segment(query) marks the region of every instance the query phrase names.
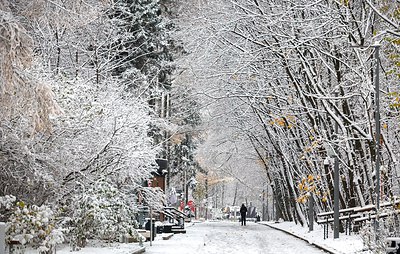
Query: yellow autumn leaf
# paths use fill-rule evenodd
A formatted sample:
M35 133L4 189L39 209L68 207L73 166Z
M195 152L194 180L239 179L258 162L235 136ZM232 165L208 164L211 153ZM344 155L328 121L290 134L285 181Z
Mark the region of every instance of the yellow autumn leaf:
M298 204L299 203L304 204L307 200L308 199L306 195L303 195L301 196L297 199Z
M295 117L292 115L287 115L287 119L290 121L295 121ZM290 96L290 98L291 98L291 97Z
M400 45L400 39L393 39L392 42L393 43L397 45Z
M277 124L282 127L286 126L285 125L285 123L283 119L281 118L277 119L276 120Z

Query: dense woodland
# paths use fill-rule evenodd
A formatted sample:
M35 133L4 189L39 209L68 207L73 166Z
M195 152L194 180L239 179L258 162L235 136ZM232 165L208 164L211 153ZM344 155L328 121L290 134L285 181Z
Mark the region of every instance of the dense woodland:
M237 179L245 187L256 178L258 185L268 186L275 201L276 217L307 225L307 200L311 194L316 198L315 213L333 210L333 157L338 157L340 172L340 209L376 203L375 159L380 161L380 201L394 201L399 194L399 117L400 33L399 28L400 2L391 0L278 0L108 0L58 0L12 1L2 0L0 5L0 220L10 221L8 235L32 244L45 252L64 239L83 247L86 238L116 239L121 232L131 232L137 226L134 219L138 204L135 196L141 190L147 203L159 208L163 194L143 188L143 183L157 167L156 158L168 159L167 187L182 187L182 172L186 170L187 178L198 176L197 183L192 185L194 196L201 200L207 197L204 178L219 170L220 184L224 174ZM376 153L376 65L379 70L380 122L379 157ZM257 174L246 167L249 157L260 170ZM201 141L202 151L195 155ZM380 54L377 62L376 49Z
M379 144L380 180L380 201L394 202L399 194L398 134L399 128L399 93L398 89L399 71L399 1L262 1L258 0L232 1L213 1L191 2L182 8L187 15L180 20L185 29L181 32L189 51L194 53L183 59L190 76L196 77L195 82L198 93L204 94L210 104L215 104L208 116L223 124L221 133L226 133L225 129L230 128L230 139L232 143L246 142L251 145L266 173L266 180L272 189L276 202L277 217L298 222L304 225L308 225L308 197L313 195L317 203L314 213L333 210L333 158L338 157L340 176L340 209L376 204L376 179L375 175L376 155L376 116L375 81L377 63L379 68L380 130ZM220 134L219 144L227 140L226 135ZM379 64L375 54L376 45L379 45ZM394 205L389 210L396 213L398 206Z

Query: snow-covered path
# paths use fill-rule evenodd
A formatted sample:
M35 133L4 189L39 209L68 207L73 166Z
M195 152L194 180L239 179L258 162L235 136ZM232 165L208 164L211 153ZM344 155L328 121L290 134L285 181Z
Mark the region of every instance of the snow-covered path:
M148 242L145 243L146 249L146 253L151 254L187 254L191 253L200 254L209 254L213 253L224 254L246 253L253 254L290 254L296 253L315 254L320 254L324 252L294 237L279 231L270 228L264 225L257 224L253 222L249 222L247 226L241 227L238 223L230 222L204 222L191 224L186 225L187 233L174 235L170 240L160 240L156 239L150 247Z

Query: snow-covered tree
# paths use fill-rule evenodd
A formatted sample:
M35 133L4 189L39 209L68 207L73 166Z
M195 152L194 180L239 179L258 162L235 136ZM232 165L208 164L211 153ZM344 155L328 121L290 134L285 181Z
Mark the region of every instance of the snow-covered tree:
M272 188L282 218L306 223L306 206L295 201L302 194L299 185L308 176L319 176L322 180L320 187L321 199L317 199L317 211L331 209L333 197L333 172L322 163L328 156L328 149L334 147L340 159L341 188L340 204L342 208L375 203L373 167L375 163L373 96L373 68L375 64L371 59L373 50L352 48L351 46L368 46L380 41L386 48L382 33L392 37L392 53L396 35L396 25L390 20L396 17L396 5L385 1L375 5L368 1L326 1L320 2L296 1L209 1L205 4L199 5L189 2L185 7L186 16L181 20L185 28L181 31L190 54L185 63L195 79L194 85L200 93L204 93L212 108L221 107L216 116L221 117L240 133L247 137L267 172L267 180ZM395 194L391 186L398 167L395 157L397 153L390 143L397 144L397 139L393 133L397 125L391 122L382 125L383 131L382 162L389 168L384 177L385 192L383 199ZM396 93L388 87L392 105L391 110L395 110ZM384 118L389 122L390 111L383 111ZM381 91L387 90L386 84L382 84ZM381 62L386 66L385 54ZM227 136L226 140L233 140L233 136ZM335 125L339 128L336 134Z
M1 110L9 110L11 114L2 113L1 130L1 183L0 195L14 194L20 200L33 205L52 204L74 199L81 191L100 179L106 178L109 186L133 197L132 189L139 188L143 180L151 176L150 172L156 169L155 159L159 151L152 138L148 136L149 127L153 122L147 100L126 92L123 77L112 77L113 66L105 53L99 49L113 38L114 32L105 11L108 7L104 2L91 1L87 3L72 1L49 2L33 1L28 8L15 2L5 3L1 31L4 42L0 45L2 52L2 86L5 98L1 103L9 102ZM64 210L64 216L70 216L74 211L72 207ZM125 189L128 185L131 189L129 193ZM58 15L47 15L51 12Z

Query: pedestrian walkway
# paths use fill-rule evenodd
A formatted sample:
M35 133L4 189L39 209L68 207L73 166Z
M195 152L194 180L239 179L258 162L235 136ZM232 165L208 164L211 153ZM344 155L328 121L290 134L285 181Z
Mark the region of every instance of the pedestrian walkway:
M323 239L323 225L315 225L314 229L311 233L307 227L303 227L292 222L281 222L277 223L273 222L260 222L260 224L279 230L303 240L308 243L326 251L326 252L334 254L368 254L373 253L364 249L362 240L359 235L350 235L340 234L339 239L333 239L333 234L332 230L329 230L328 239Z
M80 254L124 254L141 253L144 251L149 254L189 254L193 253L198 254L240 254L244 253L255 254L288 254L296 253L319 254L323 253L338 254L371 254L371 252L363 251L363 247L361 239L357 235L347 236L341 234L339 239L334 239L331 231L329 239L323 239L323 227L316 226L314 231L309 232L308 228L299 226L292 222L282 222L278 223L272 222L248 222L246 226L240 226L240 222L222 221L206 221L208 222L188 223L186 225L187 234L175 234L167 240L162 239L167 234L158 234L150 247L150 242L145 242L143 248L137 243L124 244L118 243L104 244L92 242L89 246L79 251ZM57 254L65 254L70 253L69 246L59 246L57 249ZM37 254L37 250L27 250L25 254Z
M164 241L156 239L151 246L145 242L146 249L146 253L153 254L187 254L191 253L202 254L237 254L247 253L256 254L292 254L294 250L297 253L318 254L327 253L311 245L304 241L285 233L250 221L245 227L236 222L218 221L216 222L205 222L186 225L187 233L183 235L176 235L167 241Z

